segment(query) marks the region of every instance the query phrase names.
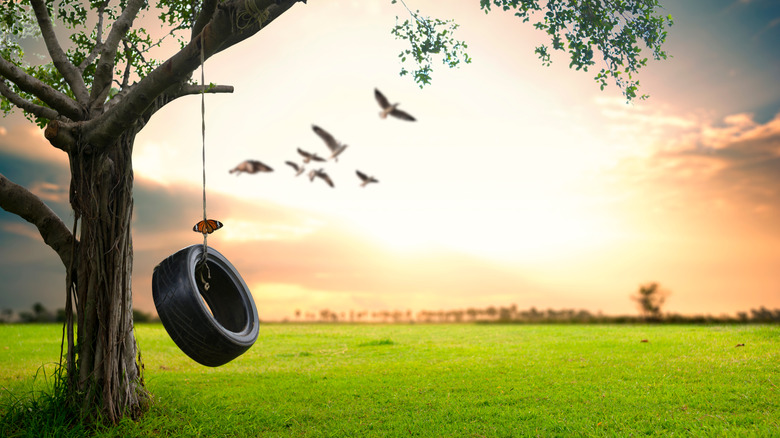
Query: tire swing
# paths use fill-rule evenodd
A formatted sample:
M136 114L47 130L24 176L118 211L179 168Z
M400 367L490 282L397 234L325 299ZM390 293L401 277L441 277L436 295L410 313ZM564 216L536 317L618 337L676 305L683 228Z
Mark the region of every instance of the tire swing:
M203 143L203 219L192 229L203 234L203 244L195 244L184 248L160 262L154 269L152 279L153 299L160 319L169 336L186 355L202 365L214 367L222 365L238 357L250 348L257 339L259 328L258 313L249 289L233 265L220 253L207 245L207 235L222 227L221 222L206 217L205 132L205 86L201 92L202 133ZM201 86L204 86L204 60L203 37L201 32Z

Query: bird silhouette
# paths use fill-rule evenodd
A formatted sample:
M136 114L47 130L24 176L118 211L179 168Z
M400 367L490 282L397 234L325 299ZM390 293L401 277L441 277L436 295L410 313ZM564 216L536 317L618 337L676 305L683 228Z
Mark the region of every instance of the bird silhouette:
M361 187L365 187L367 184L372 183L378 183L379 181L372 176L368 176L358 170L356 170L356 172L357 176L361 179L362 183L361 182Z
M239 176L241 172L245 172L251 174L262 172L270 172L274 170L271 167L264 164L259 161L255 160L245 160L237 165L234 169L230 170L229 173L237 173Z
M401 110L397 109L398 103L390 104L388 100L379 90L375 88L374 94L377 101L382 109L380 113L380 118L385 119L389 115L393 116L400 119L410 121L417 121L414 117L407 113Z
M300 166L296 163L291 161L285 161L285 165L286 164L292 167L296 172L295 176L298 176L302 174L305 170L304 166Z
M339 143L332 135L323 129L315 125L311 125L313 130L326 144L331 151L331 155L328 159L334 159L334 161L338 161L337 157L347 148L347 145Z
M334 184L330 177L325 173L323 169L319 169L317 170L311 170L308 175L311 182L312 181L313 181L315 177L318 177L324 180L330 187L334 187Z
M299 148L297 150L299 154L303 156L303 161L304 163L308 163L311 161L315 161L322 162L326 161L325 159L316 155L316 153L310 153Z

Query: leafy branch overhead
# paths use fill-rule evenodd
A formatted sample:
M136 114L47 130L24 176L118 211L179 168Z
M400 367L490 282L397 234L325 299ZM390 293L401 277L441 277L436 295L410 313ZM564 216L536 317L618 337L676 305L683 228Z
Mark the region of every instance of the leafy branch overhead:
M662 7L657 0L549 0L545 2L538 0L480 0L480 7L488 14L494 6L506 11L512 11L523 23L532 21L535 28L544 32L550 38L550 43L537 46L534 50L544 65L550 66L554 50L566 52L570 60L569 67L585 71L594 65L600 69L594 78L602 90L611 82L615 83L629 101L635 98L646 99L646 95L637 96L640 83L636 78L638 71L647 64L646 49L654 60L666 59L668 55L662 47L666 40L668 27L673 25L672 16L661 12ZM412 72L415 80L421 87L431 82L432 56L441 56L442 62L450 67L455 67L462 61L469 64L472 60L465 52L467 45L454 37L454 32L459 26L451 20L432 19L411 11L402 0L411 17L393 28L392 33L398 39L408 40L411 47L401 52L400 57L403 65L400 75L410 73L405 64L410 61L416 64Z
M432 70L432 59L434 55L440 55L443 64L451 68L457 67L461 62L471 63L471 59L465 51L468 47L466 43L454 38L454 33L458 26L453 20L432 19L428 17L421 17L419 10L412 12L402 0L401 1L411 16L412 20L408 19L398 25L398 17L396 17L396 25L390 32L398 39L408 40L411 47L404 50L398 55L403 66L400 73L401 77L409 73L405 65L412 61L415 65L412 72L415 81L422 87L430 83ZM392 0L393 4L397 4L397 0Z

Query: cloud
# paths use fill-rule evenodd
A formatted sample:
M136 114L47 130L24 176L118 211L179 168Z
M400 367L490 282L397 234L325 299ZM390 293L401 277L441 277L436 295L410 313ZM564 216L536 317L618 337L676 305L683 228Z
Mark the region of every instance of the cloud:
M3 121L4 126L0 128L0 153L8 154L23 159L33 161L44 161L50 164L63 165L67 169L68 161L67 154L60 150L53 147L45 138L43 130L27 120L21 115L13 113L5 117Z
M0 309L29 309L35 302L42 302L49 310L64 306L64 268L59 258L53 250L44 244L36 228L32 225L17 217L5 219L10 215L0 209L0 276L3 280L0 289Z
M24 236L31 239L36 240L40 240L41 236L37 229L32 225L28 223L19 221L15 222L7 222L3 221L5 222L0 222L0 230L8 233L15 234L19 236Z
M657 158L660 162L673 163L670 171L681 171L684 176L685 171L702 167L703 162L708 169L706 173L692 172L693 175L708 177L709 181L756 200L761 199L768 202L777 200L780 195L780 114L765 124L756 123L750 114L737 114L725 117L721 125L706 125L701 128L699 139L676 151L659 154Z
M646 158L625 159L616 171L620 174L620 179L641 192L646 205L660 211L676 210L696 213L712 221L716 212L728 212L732 219L740 217L744 224L760 220L767 227L780 225L780 210L776 204L780 196L780 113L766 123L758 123L750 113L736 113L725 117L716 123L701 120L695 128L678 132L669 139L651 137L650 142L656 146L656 151Z
M295 308L357 309L363 306L387 306L416 307L431 306L447 308L470 305L481 300L487 305L497 303L491 297L522 294L529 287L520 274L474 256L434 248L410 253L393 250L335 217L267 202L250 201L224 194L211 193L208 202L209 216L223 221L226 226L208 237L208 243L231 261L258 298L261 316L267 319L291 316ZM136 219L134 223L134 297L136 306L152 312L151 287L152 270L161 260L186 246L202 243L202 238L190 228L202 215L199 188L182 184L160 184L152 180L144 179L136 182ZM481 290L481 298L475 298L474 293Z
M69 202L69 196L68 187L65 185L42 181L37 181L28 187L28 190L43 200L58 203L65 204Z

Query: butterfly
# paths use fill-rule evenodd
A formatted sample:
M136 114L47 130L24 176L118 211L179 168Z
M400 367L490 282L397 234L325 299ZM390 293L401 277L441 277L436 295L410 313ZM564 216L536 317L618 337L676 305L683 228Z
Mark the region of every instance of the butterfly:
M223 225L220 221L212 219L208 219L199 222L193 227L193 231L202 233L203 234L209 234L215 231L223 226Z

